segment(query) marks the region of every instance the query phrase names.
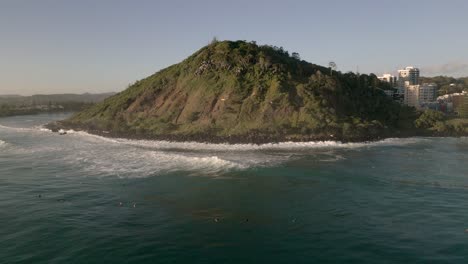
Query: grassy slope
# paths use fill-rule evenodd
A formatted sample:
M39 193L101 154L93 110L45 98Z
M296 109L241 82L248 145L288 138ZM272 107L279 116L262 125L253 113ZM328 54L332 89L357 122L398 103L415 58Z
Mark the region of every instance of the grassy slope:
M171 135L190 135L201 134L221 137L246 135L251 134L277 136L300 139L305 136L326 136L332 134L346 139L361 138L365 135L373 136L413 128L413 120L417 117L413 110L399 105L384 95L381 88L387 89L386 84L379 82L375 75L356 75L352 73L342 74L335 71L331 77L329 69L290 57L282 48L266 46L258 46L254 43L222 41L213 43L203 48L182 62L137 82L126 90L85 111L79 113L63 123L69 126L94 130L106 130L118 133L152 136Z

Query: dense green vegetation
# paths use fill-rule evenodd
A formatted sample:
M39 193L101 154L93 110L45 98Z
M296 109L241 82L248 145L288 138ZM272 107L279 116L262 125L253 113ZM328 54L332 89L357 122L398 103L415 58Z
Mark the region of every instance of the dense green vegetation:
M17 115L21 115L36 114L37 112L36 110L32 109L25 109L20 110L15 107L8 104L0 104L0 117L10 116Z
M463 91L468 91L468 77L458 78L451 77L445 76L437 76L433 77L420 77L420 81L423 83L436 83L439 91L439 95L442 95L454 93L459 93Z
M415 122L415 127L422 129L427 129L441 135L457 135L468 134L468 119L460 118L450 118L445 115L441 112L432 110L425 110Z
M442 112L431 110L426 110L415 122L415 126L418 128L429 128L433 127L438 123L436 122L441 122L445 120L445 116Z
M464 118L468 118L468 95L465 95L462 103L457 110L458 113L460 117Z
M262 137L285 140L327 139L360 140L404 133L415 128L414 120L419 116L415 109L400 105L384 94L383 90L392 88L386 83L380 82L374 74L369 75L339 72L301 60L299 54L295 53L290 54L282 48L270 46L259 46L254 42L234 41L215 42L201 49L182 62L171 66L155 74L137 82L121 93L117 94L61 123L62 126L95 131L108 131L116 135L150 137L158 138L172 136L183 138L190 138L198 135L201 140L208 140L214 138L257 138Z

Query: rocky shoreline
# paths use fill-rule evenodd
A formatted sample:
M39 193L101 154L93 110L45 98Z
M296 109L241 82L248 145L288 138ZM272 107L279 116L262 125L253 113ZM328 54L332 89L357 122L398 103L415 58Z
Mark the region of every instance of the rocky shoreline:
M53 132L57 132L61 129L67 130L82 131L95 135L111 138L121 138L137 140L151 140L160 141L183 142L193 142L217 144L262 144L286 142L307 142L334 141L346 143L351 142L355 143L379 141L389 138L427 137L448 137L446 136L457 137L468 136L468 135L448 134L440 134L425 130L397 131L389 132L379 135L364 135L357 137L347 138L339 136L331 135L271 135L251 133L246 135L239 135L222 137L206 134L182 135L152 135L107 131L85 128L75 125L67 124L57 121L44 126Z

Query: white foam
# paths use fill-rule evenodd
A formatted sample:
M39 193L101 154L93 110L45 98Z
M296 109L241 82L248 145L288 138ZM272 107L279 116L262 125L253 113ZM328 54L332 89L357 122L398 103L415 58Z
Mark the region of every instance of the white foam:
M146 140L134 140L119 138L108 138L91 134L84 132L77 132L77 134L87 137L91 137L109 142L134 146L150 148L160 150L190 150L231 151L242 151L265 150L300 150L326 148L351 148L349 149L356 148L380 146L399 146L418 143L427 139L421 138L390 138L379 141L356 143L344 143L337 141L321 141L299 142L287 142L258 144L235 144L219 143L215 144L211 143L187 142L160 141Z
M8 153L7 155L13 154L16 153L20 153L20 150L19 150L14 146L12 144L2 140L0 140L0 150L1 148L0 154L4 154Z
M91 149L86 147L79 152L68 153L68 157L65 157L68 163L76 165L84 169L87 174L105 176L138 177L144 177L178 171L192 172L199 171L203 172L203 175L212 175L221 172L237 169L244 169L249 166L233 161L227 160L217 156L200 156L181 153L177 153L157 151L139 150L130 148L125 151L120 151L114 148L98 147Z
M170 172L182 171L191 174L211 176L211 175L222 176L226 171L239 170L255 167L263 167L274 166L300 157L304 154L312 154L307 150L312 150L318 161L323 162L336 162L346 159L343 155L334 151L340 149L351 149L367 147L405 145L420 142L424 138L388 139L376 142L364 143L343 143L331 141L317 142L288 142L257 145L253 144L214 144L190 142L179 142L140 140L133 140L117 138L110 138L89 134L85 132L76 132L67 139L68 149L63 150L62 155L66 162L86 171L86 175L130 177L145 177L159 175ZM307 152L301 154L301 150Z
M196 170L201 170L205 172L205 173L229 170L234 169L244 169L248 167L248 166L232 161L226 160L217 156L187 156L182 154L178 154L165 152L150 152L149 154L152 159L158 160L159 166L168 171L172 171L183 170L187 171Z
M76 131L75 134L79 136L87 138L92 138L101 141L109 142L114 143L119 143L119 141L115 139L101 136L93 134L88 133L83 131Z
M15 130L21 130L21 128L10 127L2 125L0 125L1 130L2 129Z
M45 132L50 133L53 131L49 129L44 127L44 125L40 125L32 127L12 127L1 125L0 124L0 128L4 129L11 130L19 132ZM67 134L72 134L77 132L73 130L66 130Z
M40 126L38 127L39 131L46 132L51 132L53 131L49 129L42 126Z
M318 161L325 162L335 162L346 158L339 153L335 153L334 149L351 149L368 147L406 145L420 142L427 139L421 138L389 139L375 142L363 143L344 143L332 141L310 142L289 142L261 144L215 144L191 142L178 142L143 140L134 140L119 138L109 138L78 131L69 130L66 136L57 137L48 130L42 127L26 128L16 128L0 126L0 128L13 129L17 131L36 131L38 140L32 141L27 148L19 146L13 149L27 153L34 153L39 152L45 155L51 154L51 162L67 163L85 175L96 176L143 177L162 175L169 172L182 172L188 175L223 176L227 171L248 169L246 168L274 166L300 157L304 154L316 155ZM0 141L0 146L4 145L4 141Z
M345 157L339 154L337 154L332 151L328 152L321 154L326 156L324 158L320 158L319 161L324 162L334 162L347 159Z
M11 130L19 132L26 132L37 131L37 128L25 127L12 127L1 125L0 124L0 128L4 129Z

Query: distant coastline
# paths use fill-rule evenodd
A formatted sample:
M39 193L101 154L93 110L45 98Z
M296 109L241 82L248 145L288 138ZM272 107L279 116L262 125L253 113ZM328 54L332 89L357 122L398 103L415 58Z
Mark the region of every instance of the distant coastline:
M81 111L115 94L116 93L108 93L92 94L87 93L83 94L60 94L38 95L27 96L13 95L0 95L0 117L23 115L33 115L45 113L64 113Z
M28 109L16 109L6 112L0 112L0 118L3 117L23 116L32 115L46 114L65 113L73 113L80 110L62 109L52 109L48 110Z

